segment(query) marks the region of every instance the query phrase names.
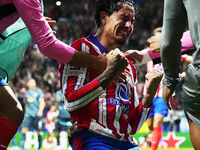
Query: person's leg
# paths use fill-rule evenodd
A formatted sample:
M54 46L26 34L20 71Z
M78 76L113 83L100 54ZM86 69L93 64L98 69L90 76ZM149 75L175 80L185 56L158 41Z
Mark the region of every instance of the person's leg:
M42 146L42 136L39 130L36 130L38 137L38 141L39 147L38 145L38 150L40 150Z
M41 117L35 116L37 117L34 117L32 125L36 131L38 136L38 146L39 144L38 149L39 150L40 150L42 146L42 137L41 132L42 124Z
M23 119L24 115L24 111L21 106L21 105L16 98L12 90L6 82L1 78L0 79L0 146L1 144L0 149L5 149L8 145L16 133Z
M191 120L187 114L186 115L189 125L190 133L190 137L192 144L195 149L196 150L200 150L199 137L200 139L200 130L195 123Z
M168 112L168 109L162 97L158 97L154 98L154 109L153 126L153 131L152 142L151 146L152 150L156 150L158 146L160 140L162 136L162 126L164 117L167 116Z
M24 150L25 149L26 135L26 134L29 130L29 128L31 124L33 119L31 118L33 117L28 116L30 117L26 116L25 116L21 126L22 127L21 132L22 132L21 143L21 149Z
M156 113L154 116L153 129L152 144L151 146L152 150L156 150L158 146L160 140L162 136L162 125L164 117L163 115Z
M152 118L148 118L146 122L147 122L149 130L152 131L153 131L153 116Z
M29 128L27 127L23 127L21 131L22 132L21 143L21 149L24 150L25 149L26 135L26 134L29 130Z
M62 126L63 125L61 125L57 122L56 121L56 126L55 130L56 134L57 144L58 148L60 145L60 134Z

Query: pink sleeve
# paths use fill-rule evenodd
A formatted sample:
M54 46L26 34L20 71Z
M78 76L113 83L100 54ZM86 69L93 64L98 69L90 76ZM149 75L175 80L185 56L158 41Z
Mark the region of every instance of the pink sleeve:
M181 40L182 44L182 50L180 51L184 52L190 50L195 49L195 47L193 45L190 33L189 29L188 31L184 32Z
M152 59L159 58L160 57L160 53L152 53L151 49L152 48L149 47L145 48L149 51L147 51L149 55L151 58Z
M74 48L73 48L66 44L60 41L54 36L50 27L45 19L43 15L43 10L42 12L40 0L13 0L13 2L20 16L26 25L32 37L34 43L38 45L40 52L41 53L48 57L55 59L64 63L68 63L72 58L75 52Z
M193 45L191 38L190 31L189 30L185 32L184 32L181 40L182 44L182 48L181 51L183 52L195 49L195 47ZM145 48L149 50L147 51L149 55L151 58L152 59L159 58L160 57L160 53L152 53L151 49L150 48L151 47Z

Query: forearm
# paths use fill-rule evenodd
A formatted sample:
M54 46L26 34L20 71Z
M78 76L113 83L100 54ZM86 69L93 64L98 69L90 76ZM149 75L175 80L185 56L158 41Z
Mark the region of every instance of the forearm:
M97 80L97 78L89 83L83 86L78 89L74 90L76 86L80 86L79 84L77 85L76 84L72 85L70 83L70 79L68 82L68 86L65 91L66 91L65 96L65 97L67 101L67 110L70 112L72 112L80 109L87 106L88 105L104 92L104 89L102 88Z
M75 51L74 55L73 57L69 63L71 65L82 67L87 68L91 68L95 62L95 60L97 56L86 53L76 50Z
M39 110L39 112L43 112L44 108L45 108L45 104L44 100L40 100L39 104L40 102L40 104L38 112Z
M105 71L100 75L97 77L97 79L102 88L105 89L110 85L115 78L116 77L113 73L112 71L108 70Z
M150 94L146 94L144 98L142 100L142 106L145 108L147 108L151 107L152 103L153 105L153 100L155 95Z

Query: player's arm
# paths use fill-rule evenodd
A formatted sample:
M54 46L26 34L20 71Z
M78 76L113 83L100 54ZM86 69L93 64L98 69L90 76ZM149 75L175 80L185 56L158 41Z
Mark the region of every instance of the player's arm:
M37 113L38 116L41 117L42 117L44 108L45 108L45 103L44 99L42 100L40 100L39 103L39 109Z
M130 50L125 53L126 57L130 58L136 66L142 65L146 63L151 60L155 61L154 62L154 64L160 63L160 38L157 36L151 36L153 37L149 38L147 42L150 44L150 47L149 47L145 49L140 51L136 50ZM190 51L195 49L195 46L194 48L191 38L190 33L191 32L188 31L184 32L181 41L182 47L181 52L184 53L189 53Z
M42 54L48 57L55 59L64 63L69 63L76 66L83 67L90 67L96 71L97 73L101 73L105 70L106 66L106 59L105 55L100 56L98 57L78 51L70 46L61 41L56 38L51 29L48 23L48 19L47 18L43 16L43 12L41 8L41 5L40 0L15 0L14 3L15 6L19 15L22 19L26 25L30 33L34 43L37 44L41 54Z
M106 70L96 78L92 81L85 85L83 85L83 83L79 83L84 80L85 78L84 74L82 73L81 75L80 71L81 72L79 69L79 75L77 76L70 76L69 71L66 71L66 74L63 75L63 79L68 77L68 80L63 84L63 88L67 86L66 90L65 95L67 102L67 110L70 112L77 110L89 104L104 92L104 91L112 82L126 67L128 63L124 55L120 55L122 54L118 50L114 50L107 54L108 62L108 64ZM81 87L79 88L77 90L77 87ZM85 72L84 69L83 72Z

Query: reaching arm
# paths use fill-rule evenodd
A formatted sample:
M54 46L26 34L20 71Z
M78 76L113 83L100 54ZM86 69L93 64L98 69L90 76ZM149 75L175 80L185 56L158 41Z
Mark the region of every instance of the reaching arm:
M140 51L136 50L130 50L126 52L125 53L126 57L130 58L133 61L134 65L139 66L144 64L151 60L157 60L155 59L160 58L160 38L158 36L154 36L149 39L148 40L149 44L150 42L150 47L148 47L145 49ZM192 43L190 33L189 31L185 31L183 35L181 40L182 46L182 47L181 51L185 53L189 53L190 51L195 49ZM159 63L161 62L160 60L155 63Z
M36 43L41 53L48 57L55 59L64 63L69 63L72 65L83 67L90 67L94 69L97 73L102 73L104 69L105 71L106 65L106 59L105 55L104 55L97 57L75 50L75 49L61 41L56 38L51 29L46 19L43 15L43 10L42 12L40 0L15 0L14 3L15 6L19 15L22 19L26 25L30 33L34 43ZM98 66L99 63L102 63L102 66Z

